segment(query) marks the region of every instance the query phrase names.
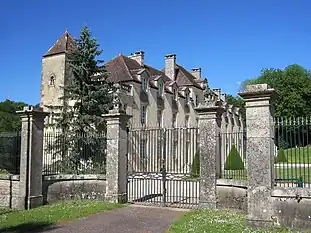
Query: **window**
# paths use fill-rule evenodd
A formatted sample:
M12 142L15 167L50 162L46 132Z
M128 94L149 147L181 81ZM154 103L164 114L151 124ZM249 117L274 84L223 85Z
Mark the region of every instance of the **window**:
M158 95L161 96L163 95L163 84L161 80L159 80L158 83Z
M148 107L144 106L141 106L141 116L140 114L141 121L141 123L144 127L146 124L146 108Z
M176 139L173 144L173 157L176 161L178 157L178 142Z
M173 113L172 118L172 127L175 128L177 124L177 113Z
M185 118L185 127L189 127L189 115L186 115Z
M190 97L188 92L186 92L186 96L185 97L186 103L189 103Z
M148 87L148 82L147 78L143 77L142 78L142 90L146 92Z
M51 86L55 86L55 77L53 76L51 76L49 80L49 85Z
M198 106L199 104L199 98L197 94L195 97L195 106Z
M174 87L173 90L173 98L176 102L177 101L178 93L178 92Z
M132 94L132 86L130 85L122 84L121 86L122 92L123 90L126 94L131 96Z
M145 165L147 160L147 140L145 139L141 139L140 142L140 161L142 165L142 169L144 170L146 169Z
M162 121L163 117L163 109L162 111L161 109L157 111L157 118L158 126L161 127L162 127L162 123L163 119Z

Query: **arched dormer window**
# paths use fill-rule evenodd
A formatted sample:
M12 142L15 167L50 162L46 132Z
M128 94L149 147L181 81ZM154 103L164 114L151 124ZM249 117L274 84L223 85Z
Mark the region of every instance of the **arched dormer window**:
M55 86L55 77L52 75L49 79L49 85L51 86Z
M147 77L142 77L141 82L142 82L141 87L142 85L142 90L146 92L147 92L148 88L148 81Z
M163 84L162 80L158 80L157 87L158 85L158 94L161 98L163 96L163 92L165 91L163 91L164 87L163 89Z

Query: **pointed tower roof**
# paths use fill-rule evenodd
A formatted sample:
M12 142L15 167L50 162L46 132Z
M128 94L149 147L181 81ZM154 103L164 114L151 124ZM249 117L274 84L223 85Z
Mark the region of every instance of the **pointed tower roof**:
M75 43L73 39L67 30L65 32L55 43L45 54L43 57L45 57L62 53L64 53L75 48L76 47Z

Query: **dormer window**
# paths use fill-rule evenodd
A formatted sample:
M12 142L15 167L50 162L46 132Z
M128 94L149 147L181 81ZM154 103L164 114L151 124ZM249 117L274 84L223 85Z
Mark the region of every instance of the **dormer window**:
M173 98L176 102L178 97L178 92L176 88L173 88Z
M146 92L147 92L148 85L148 81L146 77L142 77L141 82L142 82L141 86L142 84L142 90Z
M123 91L128 95L132 96L133 95L132 92L132 86L130 85L122 84L121 87L122 91Z
M172 127L175 128L177 127L177 113L173 113L172 116Z
M159 96L163 96L163 83L160 79L158 82L158 94Z
M195 97L195 106L198 106L199 104L199 96L197 94Z
M143 105L141 107L140 117L141 125L144 126L146 125L146 120L147 108L146 110L147 107Z
M189 92L186 92L185 97L186 103L188 104L190 100L190 97Z
M51 86L55 86L55 77L53 76L51 76L49 80L49 85Z

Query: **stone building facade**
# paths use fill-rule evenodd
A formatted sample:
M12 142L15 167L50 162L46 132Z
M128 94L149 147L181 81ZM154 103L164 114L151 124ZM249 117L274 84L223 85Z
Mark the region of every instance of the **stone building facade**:
M131 118L129 122L130 129L183 128L194 128L198 127L198 120L195 108L207 101L218 101L225 109L222 119L221 132L234 132L241 131L243 127L240 114L238 109L227 104L226 95L222 93L219 88L212 89L208 87L207 79L203 78L201 74L201 68L194 68L188 71L177 62L177 58L175 54L169 54L164 56L164 68L160 70L148 65L144 62L145 54L143 51L137 51L127 57L121 54L108 61L105 65L110 74L108 81L119 84L120 87L119 92L122 107ZM67 30L47 52L42 59L41 99L40 104L44 111L50 112L50 116L46 120L46 130L55 130L55 120L60 113L64 104L64 85L70 73L68 66L67 52L75 46L72 38ZM170 148L178 148L179 154L183 154L185 149L183 145L186 140L183 135L177 137L176 142L169 142L167 149L172 157L176 157ZM148 152L150 148L157 148L156 141L144 140L145 146L136 146L135 153L141 154L140 148ZM193 144L187 161L191 161L196 151ZM226 149L222 149L223 158ZM191 141L197 141L194 137Z
M230 131L235 130L241 127L239 117L238 109L226 105L226 95L221 93L220 89L211 89L207 88L207 79L201 77L201 68L195 68L189 71L177 63L176 55L172 54L166 55L164 59L165 66L161 71L144 63L144 51L138 51L129 56L119 55L107 62L106 67L110 73L109 81L120 84L121 88L120 92L121 100L127 114L131 115L130 126L133 128L155 128L162 127L166 128L179 127L197 127L197 118L194 108L208 99L218 98L223 103L227 110L224 117L225 124L222 129ZM42 58L42 67L41 94L40 105L46 111L51 113L46 122L46 127L51 128L64 103L62 98L64 95L64 86L66 79L70 74L66 52L74 47L74 42L70 34L66 31L47 52Z

